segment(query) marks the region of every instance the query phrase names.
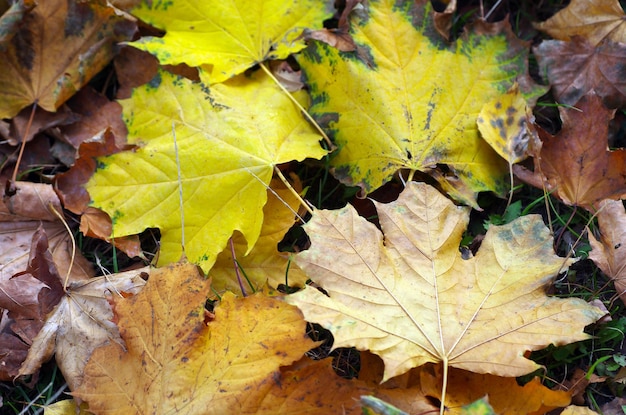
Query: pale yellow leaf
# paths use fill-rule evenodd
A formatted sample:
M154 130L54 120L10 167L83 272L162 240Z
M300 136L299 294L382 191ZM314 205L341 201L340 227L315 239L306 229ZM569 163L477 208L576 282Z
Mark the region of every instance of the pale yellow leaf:
M545 296L545 287L559 271L573 262L554 255L551 235L539 216L524 216L507 225L490 227L476 256L467 260L462 259L459 244L469 218L468 208L457 207L431 186L411 182L396 201L389 204L376 203L383 233L358 215L351 206L335 211L317 211L304 228L311 240L311 248L297 255L296 261L314 281L327 291L329 296L310 286L286 299L298 306L307 320L319 323L333 333L336 347L354 347L378 354L385 363L385 380L428 362L439 362L469 371L519 377L538 368L537 364L524 357L527 351L541 349L552 343L559 345L588 338L582 329L602 316L602 312L579 299L562 299Z

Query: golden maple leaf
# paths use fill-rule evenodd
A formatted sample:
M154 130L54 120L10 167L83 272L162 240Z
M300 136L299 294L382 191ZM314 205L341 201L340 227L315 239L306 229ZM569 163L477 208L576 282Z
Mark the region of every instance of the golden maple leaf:
M127 299L114 299L114 308L121 336L127 345L125 349L118 344L112 344L95 350L85 369L84 382L73 395L86 401L95 413L123 414L136 413L155 413L218 414L241 413L241 408L257 407L268 392L264 386L272 384L280 366L288 365L301 358L303 354L315 345L305 334L305 322L297 309L279 300L258 294L241 299L235 299L231 293L226 293L216 310L213 322L205 323L204 303L210 288L210 282L199 273L196 266L186 263L178 263L154 271L142 292Z
M240 278L244 284L243 288L244 292L253 292L259 289L266 283L275 288L280 284L303 287L307 279L306 275L294 264L289 262L288 253L279 253L278 244L283 238L296 219L296 212L300 203L296 198L278 179L274 179L271 184L271 191L268 189L268 201L263 209L264 219L259 238L252 250L246 256L247 246L246 242L241 234L237 234L232 237L233 251L229 245L219 254L215 263L209 272L213 282L212 288L214 292L219 293L229 290L238 293L242 290L235 271L234 258L237 262L237 266L241 268Z
M559 345L588 338L582 329L602 316L602 312L579 299L562 299L545 296L545 287L557 273L573 261L554 255L551 235L538 215L523 216L507 225L490 227L476 256L463 260L458 246L469 219L469 208L457 207L431 186L410 182L395 203L376 204L383 233L348 206L338 211L317 211L305 229L311 240L311 248L296 255L296 262L311 278L328 292L328 297L312 286L285 298L299 307L307 320L321 324L332 332L335 340L334 347L355 347L361 350L368 349L382 358L385 364L384 380L402 374L415 367L432 362L476 372L518 377L537 369L538 365L524 356L527 351L541 349L552 343Z

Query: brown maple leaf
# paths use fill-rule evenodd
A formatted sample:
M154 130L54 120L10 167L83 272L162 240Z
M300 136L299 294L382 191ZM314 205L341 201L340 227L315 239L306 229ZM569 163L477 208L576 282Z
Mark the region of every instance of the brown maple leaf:
M607 39L596 45L581 37L575 37L571 42L552 40L543 42L534 49L540 68L540 73L544 75L552 86L553 92L557 101L564 104L573 105L583 96L591 91L595 91L609 108L616 108L622 106L626 103L626 72L624 64L626 57L626 43L617 43Z
M558 107L563 124L561 131L554 136L539 128L539 135L543 143L539 154L534 160L534 173L519 165L513 166L515 174L522 180L538 188L545 188L565 203L591 209L594 204L604 199L618 199L626 197L626 150L621 149L610 151L607 146L608 138L608 123L613 117L615 111L606 109L601 100L595 93L590 93L579 100L574 108Z
M128 18L117 14L115 9L102 0L83 2L56 0L41 2L25 0L26 9L16 16L3 16L3 23L18 16L20 20L13 35L0 38L0 58L3 63L3 69L0 73L0 118L11 118L23 108L34 102L43 109L53 112L104 67L111 59L116 51L117 42L129 40L135 32L136 24Z

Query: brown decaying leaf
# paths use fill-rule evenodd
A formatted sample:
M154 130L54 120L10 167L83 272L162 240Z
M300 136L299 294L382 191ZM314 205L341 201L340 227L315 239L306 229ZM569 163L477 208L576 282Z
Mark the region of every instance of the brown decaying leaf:
M16 34L5 44L6 48L0 52L0 59L3 63L3 69L0 73L0 118L9 118L15 115L23 108L35 102L46 111L53 112L97 73L111 60L116 51L117 42L130 40L135 30L135 23L127 18L117 15L115 10L102 0L83 2L56 0L41 2L26 0L25 4L34 6L29 13L25 13Z
M44 231L40 227L33 237L30 249L30 255L25 272L19 273L0 286L0 308L7 310L8 321L0 337L10 345L17 346L15 350L0 350L1 367L0 378L10 380L16 376L25 356L24 352L26 348L18 346L21 340L28 347L43 325L46 316L58 302L63 294L61 282L56 277L56 268L50 266L52 259L51 255L48 251L48 242ZM33 283L34 279L38 283Z
M355 50L356 46L351 36L346 32L339 29L328 29L310 30L306 29L303 34L304 38L308 40L316 40L324 42L337 49L343 52L350 52Z
M61 106L56 112L50 112L39 109L35 114L31 122L32 107L28 107L19 112L16 116L11 119L10 135L7 143L15 146L24 141L31 141L35 135L50 128L66 125L77 121L79 117L71 111L69 107L65 106Z
M215 319L206 325L204 321L204 303L210 289L210 282L201 275L196 266L186 263L179 263L153 271L148 283L141 293L127 299L113 298L114 309L120 333L126 344L126 350L116 343L95 350L85 370L85 381L73 395L88 402L91 411L97 414L160 413L213 414L246 413L245 408L256 408L263 399L267 384L276 378L280 365L290 365L316 344L305 336L305 323L298 309L278 300L259 294L236 300L232 294L226 292L215 312Z
M123 46L114 60L114 65L118 81L120 86L117 92L117 99L126 99L131 97L133 88L148 83L156 75L159 68L159 63L156 57L151 54L129 46Z
M561 103L574 106L579 99L591 91L595 91L609 108L615 108L623 106L626 102L626 70L623 63L626 59L626 43L617 43L607 39L596 45L589 43L585 38L575 37L569 42L554 40L543 41L539 46L533 49L538 61L541 74L545 76L551 85L556 100Z
M622 201L606 200L599 204L599 212L597 213L598 223L600 230L600 236L598 240L591 232L589 235L589 241L592 248L589 256L602 271L605 274L614 281L615 288L622 301L626 305L626 214Z
M62 212L60 202L52 187L48 185L28 182L15 182L16 194L9 196L4 196L0 205L0 222L19 222L27 220L48 221L55 221L59 219L52 211Z
M613 117L614 111L605 108L600 98L593 92L578 100L574 108L559 108L563 125L561 131L554 136L539 128L539 134L543 143L538 157L534 157L534 173L519 165L512 166L518 178L536 187L546 189L567 204L580 206L589 210L595 204L605 199L621 199L626 197L626 149L608 151L608 123Z
M55 264L56 259L50 250L45 230L41 226L33 235L29 261L25 271L0 285L0 306L8 310L8 323L0 337L7 346L0 349L2 367L0 378L11 380L17 376L36 375L42 364L48 360L56 353L59 367L71 389L77 388L81 381L84 367L93 349L109 342L121 342L117 328L111 321L112 315L106 296L121 293L136 293L145 283L141 277L143 269L104 277L85 279L84 259L80 254L70 260L67 247L61 251L66 253L64 261L58 261L65 271L60 275ZM66 269L72 259L76 261L68 278ZM35 295L24 295L28 290L35 291ZM63 287L67 281L67 290ZM67 235L63 227L62 232Z
M536 28L550 34L553 38L566 41L570 40L575 36L585 37L593 47L605 39L609 39L615 42L626 42L626 17L618 0L572 0L568 6L544 22L535 24Z
M122 147L126 142L127 130L122 118L122 107L118 102L111 101L91 88L86 87L82 89L67 102L66 106L71 109L73 113L80 117L78 121L60 128L61 136L70 144L77 149L86 141L101 136L108 128L112 132L118 147Z
M446 8L441 12L434 12L433 18L433 22L436 29L438 33L442 35L442 37L449 41L450 37L450 32L452 25L454 14L456 10L457 2L456 0L451 0L449 1L445 1L442 3L447 3Z
M79 157L72 168L67 172L56 175L56 181L55 186L63 203L65 208L77 214L82 214L87 207L90 201L89 195L83 186L93 174L96 169L96 157L117 153L123 149L117 146L115 137L110 129L105 129L104 131L82 142L79 148Z
M590 383L601 383L607 380L605 377L601 377L593 373L588 378L586 370L585 372L579 367L577 367L569 378L559 385L559 389L567 391L572 397L572 403L576 405L585 405L586 399L586 390Z

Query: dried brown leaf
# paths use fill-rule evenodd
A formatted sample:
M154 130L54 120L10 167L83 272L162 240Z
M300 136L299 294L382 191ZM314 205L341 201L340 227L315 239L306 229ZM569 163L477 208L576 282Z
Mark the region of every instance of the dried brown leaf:
M594 92L585 96L578 101L575 108L558 107L564 127L554 137L543 130L539 129L542 146L538 157L534 158L534 173L517 164L513 167L516 175L522 180L539 188L545 188L565 203L591 209L593 205L605 199L618 199L626 197L626 149L621 149L610 151L608 147L608 123L613 117L614 112L605 108L601 100Z
M561 103L569 105L574 105L585 95L592 91L601 97L606 105L611 108L622 107L626 102L626 70L623 63L626 58L626 43L618 43L606 40L597 45L593 45L583 38L576 37L571 41L567 42L554 40L544 41L534 49L540 68L540 73L544 75L552 86L555 98Z

